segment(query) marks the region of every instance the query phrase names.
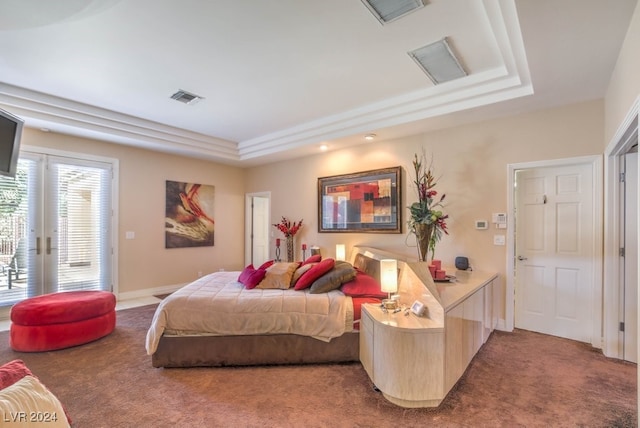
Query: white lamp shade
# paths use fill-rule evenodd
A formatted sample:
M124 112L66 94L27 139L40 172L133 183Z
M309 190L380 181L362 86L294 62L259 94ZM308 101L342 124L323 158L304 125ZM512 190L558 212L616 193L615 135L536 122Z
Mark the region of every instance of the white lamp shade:
M345 261L346 257L346 253L345 246L344 244L337 244L336 247L336 260L343 261Z
M397 260L393 259L384 259L380 261L380 271L381 287L381 291L389 293L393 293L397 292L398 288L398 284L397 277L398 279L397 268Z

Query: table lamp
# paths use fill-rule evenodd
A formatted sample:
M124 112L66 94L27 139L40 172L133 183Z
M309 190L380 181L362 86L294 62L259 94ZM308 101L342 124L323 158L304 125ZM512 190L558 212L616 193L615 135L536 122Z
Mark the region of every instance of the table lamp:
M346 259L346 254L345 245L343 244L337 244L336 247L336 260L343 261Z
M397 305L397 300L391 299L391 293L397 292L398 288L398 283L397 260L393 259L384 259L380 261L380 271L381 291L388 293L388 299L383 300L383 306L387 309L396 309Z

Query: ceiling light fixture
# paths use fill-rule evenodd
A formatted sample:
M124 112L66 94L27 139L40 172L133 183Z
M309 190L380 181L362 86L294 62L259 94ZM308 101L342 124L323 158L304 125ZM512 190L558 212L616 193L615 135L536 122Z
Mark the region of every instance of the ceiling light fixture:
M407 14L424 7L426 0L362 0L363 3L378 20L382 24L391 22Z
M170 98L189 105L195 104L205 98L200 96L180 89L170 97Z
M323 151L324 151L328 150L328 146L324 144L320 146L320 150Z
M459 78L467 76L467 74L454 54L446 38L443 39L410 52L408 54L428 76L435 85Z
M376 136L376 134L367 134L364 136L365 140L370 141L374 140Z

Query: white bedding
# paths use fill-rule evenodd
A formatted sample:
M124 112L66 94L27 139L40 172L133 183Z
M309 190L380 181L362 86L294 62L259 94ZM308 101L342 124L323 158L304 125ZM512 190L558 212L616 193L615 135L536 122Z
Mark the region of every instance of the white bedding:
M151 356L156 350L160 338L165 332L173 334L244 335L275 334L294 334L310 336L320 340L327 341L353 330L353 301L338 290L320 294L310 294L308 289L303 291L274 289L247 289L237 281L239 272L217 272L201 278L185 286L162 301L157 308L146 338L146 351Z

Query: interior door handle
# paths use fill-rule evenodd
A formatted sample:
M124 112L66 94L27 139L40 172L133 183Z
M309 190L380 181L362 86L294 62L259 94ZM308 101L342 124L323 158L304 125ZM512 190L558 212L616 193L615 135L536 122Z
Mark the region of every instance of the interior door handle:
M521 261L527 260L527 258L522 256L518 256L518 260Z

